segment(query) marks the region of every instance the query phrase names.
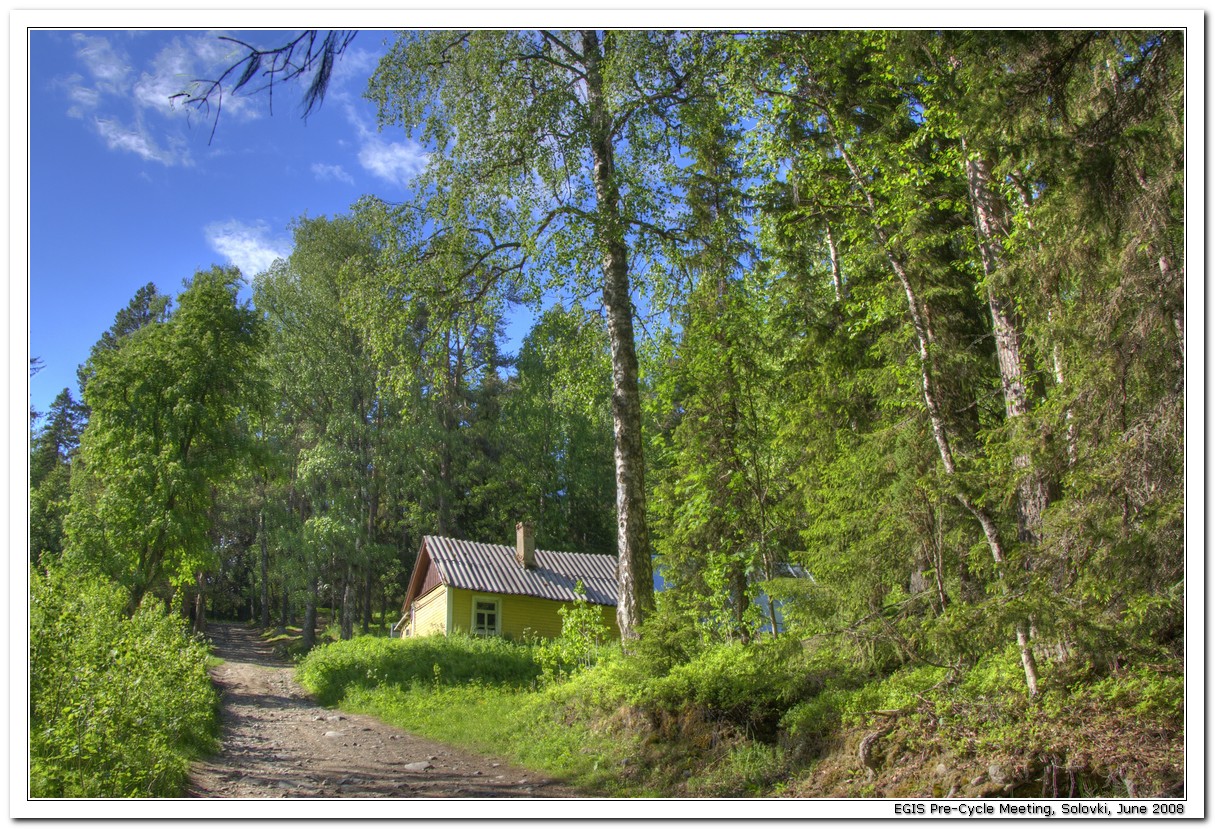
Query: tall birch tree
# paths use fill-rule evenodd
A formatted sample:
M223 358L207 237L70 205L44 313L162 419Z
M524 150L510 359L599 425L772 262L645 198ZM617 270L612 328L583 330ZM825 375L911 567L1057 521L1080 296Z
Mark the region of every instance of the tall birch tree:
M513 242L538 280L532 287L557 288L576 295L598 292L606 314L613 376L612 411L615 451L619 594L618 625L626 637L637 636L639 624L653 604L651 553L645 507L645 481L635 325L637 296L651 285L648 268L662 245L679 237L667 198L678 151L675 113L696 87L696 38L671 32L543 31L402 32L372 77L369 95L379 105L381 125L397 125L418 134L432 154L422 182L430 197L430 214L437 227L480 235L493 250Z

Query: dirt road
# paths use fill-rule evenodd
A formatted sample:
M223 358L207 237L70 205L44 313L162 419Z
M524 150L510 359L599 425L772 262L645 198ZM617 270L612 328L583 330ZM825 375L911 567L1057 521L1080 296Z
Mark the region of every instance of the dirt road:
M370 717L340 713L317 705L294 680L292 667L277 658L254 632L239 625L215 623L207 630L223 663L210 671L222 695L222 750L218 755L194 764L186 794L198 798L482 798L491 797L540 798L578 797L578 792L530 772L414 736Z

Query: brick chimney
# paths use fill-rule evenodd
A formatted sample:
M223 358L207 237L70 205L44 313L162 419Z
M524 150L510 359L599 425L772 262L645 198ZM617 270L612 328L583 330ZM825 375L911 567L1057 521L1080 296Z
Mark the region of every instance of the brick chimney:
M536 567L535 556L535 547L534 526L529 522L519 522L516 526L517 535L516 556L517 563L524 569L530 569Z

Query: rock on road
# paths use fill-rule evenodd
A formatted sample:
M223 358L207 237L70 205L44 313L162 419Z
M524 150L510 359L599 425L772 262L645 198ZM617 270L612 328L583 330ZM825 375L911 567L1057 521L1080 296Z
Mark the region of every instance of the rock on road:
M185 796L200 798L546 798L579 797L579 792L531 772L412 735L369 716L346 714L319 706L294 680L292 667L275 656L253 631L236 624L213 623L208 629L217 656L225 661L209 671L222 696L222 746L219 754L194 763Z

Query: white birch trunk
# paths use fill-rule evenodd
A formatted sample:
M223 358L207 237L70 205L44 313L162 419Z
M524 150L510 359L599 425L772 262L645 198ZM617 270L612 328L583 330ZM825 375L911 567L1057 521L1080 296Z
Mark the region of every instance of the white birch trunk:
M969 198L974 212L981 262L986 279L987 295L1007 417L1009 421L1024 416L1029 410L1023 372L1022 337L1017 318L1010 302L995 289L994 278L1003 265L1001 239L1008 231L1006 210L1000 198L991 187L989 164L984 160L968 153L965 164ZM1017 503L1018 535L1020 540L1033 543L1040 539L1043 516L1049 502L1047 485L1041 474L1034 469L1030 456L1024 452L1014 456L1013 463L1017 473ZM967 144L963 141L962 146L965 154Z
M889 235L879 219L876 203L866 187L861 172L842 143L836 138L835 146L848 167L856 185L864 197L873 221L875 232L889 264L904 290L917 342L921 368L922 391L934 438L947 476L956 481L957 470L950 443L947 425L942 412L936 378L938 374L936 363L935 342L926 312L903 261L891 243ZM1002 565L1006 557L997 526L985 508L974 502L959 485L955 490L955 498L976 520L982 529L994 562ZM1017 623L1016 633L1025 672L1028 692L1031 697L1037 694L1038 687L1036 666L1024 623Z
M829 253L836 302L841 303L848 298L848 292L843 276L838 249L830 224L828 222L825 227Z
M597 31L583 31L582 37L591 133L590 139L597 204L597 232L604 273L603 295L607 316L613 378L612 412L615 447L618 535L618 588L617 621L622 637L628 639L637 637L640 624L653 605L653 578L645 511L644 461L642 447L641 412L626 240L618 186L615 176L611 117L604 94L601 61L609 44L601 43Z

